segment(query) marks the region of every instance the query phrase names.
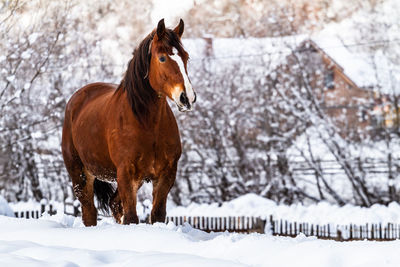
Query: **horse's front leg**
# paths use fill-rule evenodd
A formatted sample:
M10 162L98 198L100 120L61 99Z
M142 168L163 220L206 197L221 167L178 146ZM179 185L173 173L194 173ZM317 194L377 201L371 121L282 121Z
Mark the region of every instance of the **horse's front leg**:
M157 180L153 181L153 205L151 213L151 223L160 222L165 222L166 212L166 207L167 197L169 192L175 181L176 177L177 164L175 164L174 167L165 172L164 174L157 178Z
M138 223L139 222L136 210L137 196L137 192L140 186L140 182L136 179L136 172L135 167L131 164L126 164L118 167L117 172L117 180L119 196L122 203L123 213L122 224Z

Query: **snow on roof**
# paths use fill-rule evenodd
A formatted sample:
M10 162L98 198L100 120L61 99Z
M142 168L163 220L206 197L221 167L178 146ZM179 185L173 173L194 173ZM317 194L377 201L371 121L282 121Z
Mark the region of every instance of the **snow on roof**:
M342 41L339 37L335 36L320 36L310 38L318 47L336 63L343 69L343 73L355 83L359 87L364 87L364 88L377 85L376 72L371 61L368 57L369 55L362 53L351 52Z
M344 73L360 87L373 87L374 90L383 93L400 93L400 66L397 61L400 56L400 30L399 32L400 23L398 17L400 5L400 1L396 0L386 0L376 6L373 11L367 9L361 10L350 17L338 23L332 23L326 26L323 30L311 38L320 48L343 68Z
M310 37L302 35L270 38L212 38L212 54L208 56L217 61L220 68L239 60L245 64L260 62L264 63L265 68L256 72L268 73L275 68L298 46L305 40L311 40L327 55L342 68L344 74L360 88L371 88L382 93L400 93L400 66L397 62L400 57L400 31L398 31L400 24L397 16L400 5L399 0L387 0L378 5L375 13L371 13L367 10L362 10L351 17L340 22L327 25L324 30ZM190 55L192 61L203 60L207 55L207 39L184 39L183 43ZM374 33L367 30L373 27Z
M190 39L183 39L183 44L190 56L191 61L197 61L209 58L222 64L228 64L234 61L240 61L246 63L262 60L267 68L267 71L273 69L305 39L305 36L298 35L296 36L291 36L272 38L220 38L204 39L200 38ZM208 41L212 43L212 49L208 50Z
M352 43L345 43L339 36L332 33L332 28L337 32L340 26L336 26L311 37L303 35L299 35L269 38L212 38L208 39L204 38L183 39L183 44L190 56L191 61L194 62L209 58L223 66L239 61L245 64L263 61L265 67L264 72L268 73L274 69L304 41L311 40L315 45L335 62L342 69L344 74L360 88L376 87L379 85L384 88L383 81L387 80L387 76L381 70L378 74L378 69L374 63L376 59L374 55L352 49ZM382 57L379 58L381 62L385 59ZM212 48L207 48L212 44Z

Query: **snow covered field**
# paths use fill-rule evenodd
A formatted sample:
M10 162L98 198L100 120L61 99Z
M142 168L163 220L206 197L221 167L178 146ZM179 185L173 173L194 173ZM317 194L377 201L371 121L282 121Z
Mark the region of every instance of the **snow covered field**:
M357 266L400 266L400 241L384 242L359 241L349 242L340 242L321 240L300 235L296 238L276 237L265 234L208 233L193 229L190 225L176 226L172 223L149 225L142 224L126 226L115 224L111 218L100 221L97 227L85 228L80 218L60 214L55 216L45 216L38 220L32 219L20 219L0 216L0 266L274 266L319 267L330 266L334 267ZM246 215L262 216L267 213L284 219L306 221L322 223L326 222L344 224L348 222L358 223L391 221L400 223L400 205L393 203L388 206L375 205L369 209L352 206L339 207L325 203L307 206L297 205L288 206L280 205L253 194L248 194L220 205L193 204L187 207L168 207L168 215L206 215L213 216ZM27 207L33 203L20 203L20 207ZM19 207L14 203L13 208Z
M337 267L346 266L399 266L400 262L400 241L386 242L373 242L363 241L342 243L333 241L325 241L299 236L295 239L256 234L208 233L193 229L188 225L178 227L172 224L143 225L145 224L122 226L104 220L98 227L84 228L80 220L66 215L61 215L36 220L32 219L28 220L0 216L0 266L186 266L305 266L310 267L333 266Z

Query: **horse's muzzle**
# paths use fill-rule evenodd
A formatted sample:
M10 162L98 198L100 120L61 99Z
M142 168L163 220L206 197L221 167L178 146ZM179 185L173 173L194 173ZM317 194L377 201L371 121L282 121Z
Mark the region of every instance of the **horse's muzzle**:
M182 92L180 96L179 101L181 103L176 103L178 107L179 111L184 112L193 110L192 109L192 105L195 101L194 99L193 103L190 103L189 98L187 96L185 92Z

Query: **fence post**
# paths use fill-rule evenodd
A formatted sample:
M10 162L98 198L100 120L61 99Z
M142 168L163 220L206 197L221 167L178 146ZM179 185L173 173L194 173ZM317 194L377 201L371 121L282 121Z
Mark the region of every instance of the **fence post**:
M229 229L227 226L227 217L223 217L223 230L225 231Z
M264 234L265 233L265 229L267 222L267 220L266 219L262 219L260 220L261 226L260 233Z
M55 215L57 213L54 209L54 206L52 201L50 201L49 206L49 215Z
M285 220L285 233L287 236L288 232L288 222L289 221Z
M75 200L73 203L73 213L74 217L78 217L79 215L79 206L80 204L78 200Z
M388 223L385 227L384 225L384 239L387 240L388 238Z
M373 240L375 236L375 226L374 228L375 224L372 224L371 231L371 239Z
M41 216L45 213L46 209L47 200L43 198L40 202L40 212Z
M276 234L275 233L275 227L273 219L273 215L270 215L269 222L270 220L270 227L269 229L272 235Z
M339 227L337 227L337 241L343 241L342 233Z
M262 219L258 217L258 218L255 219L255 225L253 226L256 232L259 233L264 234L265 232L266 221L267 222L265 219Z
M331 237L330 224L327 224L327 230L328 234L327 236L330 240Z
M349 239L352 240L353 238L353 226L351 223L350 226Z

